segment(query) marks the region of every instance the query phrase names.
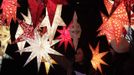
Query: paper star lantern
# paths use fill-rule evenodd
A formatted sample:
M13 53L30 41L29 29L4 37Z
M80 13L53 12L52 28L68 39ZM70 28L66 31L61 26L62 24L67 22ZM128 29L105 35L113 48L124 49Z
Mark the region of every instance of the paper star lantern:
M10 30L8 26L0 26L0 56L4 55L7 47L8 43L10 43Z
M7 25L10 25L11 20L14 19L12 20L16 21L16 16L17 6L20 6L17 4L17 0L3 0L1 8L2 9L2 13L3 21L6 20L7 21Z
M73 19L70 25L69 26L69 31L72 38L73 40L73 44L76 51L78 43L78 42L81 35L81 29L80 25L77 21L77 15L75 11L73 18Z
M33 27L36 28L37 27L39 22L39 18L41 17L44 7L44 5L42 1L40 0L28 0L28 2L30 10L32 17Z
M23 16L24 20L24 22L30 25L34 24L32 22L30 11L28 9L28 16L23 15L25 14L20 14ZM21 26L19 25L18 24L18 29L17 29L15 37L16 39L21 37L24 32ZM22 40L24 41L18 42L17 43L19 50L23 49L26 42L26 40Z
M46 7L46 15L42 21L40 25L40 27L47 27L47 32L49 36L51 33L51 26L48 14L48 11Z
M104 0L104 3L108 12L109 15L111 12L112 7L114 2L111 0Z
M112 42L110 41L115 39L117 44L117 47L120 41L121 36L122 38L123 29L124 25L128 25L128 21L129 23L127 13L125 9L124 2L122 2L110 17L110 18L107 19L105 16L106 21L105 19L102 25L99 29L100 30L101 30L99 34L100 35L106 35L107 38L109 43Z
M121 2L124 2L128 16L130 24L131 23L131 19L130 14L131 16L131 10L133 10L132 7L133 9L134 0L114 0L114 2L111 13L112 16L112 14L117 8Z
M93 54L91 61L92 65L95 70L97 70L97 67L98 69L102 74L101 64L105 65L109 65L102 60L102 58L109 52L105 52L99 53L99 42L97 46L94 50L90 44L89 46L92 52L92 56Z
M49 40L52 41L53 40L58 26L66 26L64 22L60 16L61 16L62 7L63 6L59 4L58 6L57 4L57 6L54 18L52 25L51 26L48 14L48 10L46 7L46 15L41 24L40 23L40 27L47 27L47 32L49 36Z
M10 58L9 55L8 55L4 52L6 52L6 49L9 42L10 44L10 30L8 26L0 25L0 69L1 71L2 59L5 58Z
M48 0L47 5L47 7L46 7L48 10L47 9L50 21L51 25L52 24L55 13L57 4L54 3L50 0Z
M55 34L58 26L66 26L66 25L60 16L61 16L62 6L63 5L57 5L57 7L56 11L52 25L51 30L51 31L50 35L51 33L50 37L50 41L54 39Z
M47 3L46 8L48 9L48 13L50 21L51 25L52 24L55 13L57 5L60 4L66 5L67 3L67 1L65 0L47 0Z
M51 60L52 58L48 55L51 54L58 55L62 56L63 55L51 48L51 47L57 43L58 42L60 41L56 40L53 40L50 45L50 41L48 41L48 34L44 34L42 37L37 33L39 32L35 31L35 37L34 38L36 39L32 39L28 38L27 42L31 45L30 46L25 48L21 50L18 51L21 52L31 52L31 54L24 65L25 66L26 65L32 60L36 57L37 57L37 61L38 69L39 70L41 62L43 61L48 63L50 63L48 64L52 66L52 62Z
M103 21L103 23L98 30L99 31L101 32L97 35L99 36L104 35L106 35L108 41L110 44L111 40L113 40L115 38L114 33L114 29L111 22L108 23L108 18L102 13L101 13Z
M49 34L49 40L52 41L53 40L58 26L66 26L66 25L60 16L61 16L62 7L63 6L59 4L58 6L57 4L57 6L54 18L52 25L51 27L50 25L50 21L47 19L49 19L48 14L46 14L46 16L44 20L43 22L42 20L43 23L41 25L47 26L47 30ZM47 13L47 9L46 8L46 13ZM46 19L47 21L46 23L45 21Z
M19 24L23 30L23 32L15 41L15 43L27 40L27 38L35 39L34 38L34 30L33 26L26 23L24 21L18 20Z
M59 46L62 46L60 45L64 42L65 51L67 48L68 43L70 43L73 48L73 46L72 41L69 30L69 26L67 29L66 26L65 27L64 25L63 30L57 30L60 34L61 35L56 38L60 40Z

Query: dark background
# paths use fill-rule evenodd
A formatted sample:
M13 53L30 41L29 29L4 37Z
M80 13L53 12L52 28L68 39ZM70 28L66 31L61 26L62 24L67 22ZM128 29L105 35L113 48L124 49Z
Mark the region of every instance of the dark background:
M103 0L69 0L68 5L64 5L62 9L62 17L65 23L68 25L71 21L73 17L74 11L76 11L78 17L78 21L81 26L82 30L81 38L80 38L78 47L81 47L86 53L85 57L86 55L87 62L91 65L90 61L92 57L92 55L88 45L90 44L95 48L98 42L100 41L100 52L107 51L109 51L109 47L105 36L100 37L96 37L98 33L99 32L96 32L99 26L101 25L102 21L100 14L100 11L106 14L107 16L107 12L103 3ZM14 52L18 50L16 43L11 45L8 45L6 53L10 55L13 59L3 59L2 68L0 74L1 75L10 75L8 74L17 75L21 75L19 74L26 75L45 75L45 68L43 62L38 73L37 68L36 58L30 62L27 66L23 67L23 66L30 54L31 53L23 53L20 57L19 53L16 52ZM106 66L102 65L103 75L134 75L134 56L133 58L134 52L132 47L129 53L117 54L113 55L109 52L103 59L105 61L110 65ZM74 61L74 56L75 52L74 49L72 49L70 45L68 47L65 53L63 44L60 48L57 48L57 46L55 46L58 51L65 55L66 58L72 62ZM17 13L17 18L22 19L23 19L20 13L20 12L26 14L27 14L28 5L27 0L18 0L18 4L19 3L21 7L18 8ZM66 75L66 71L62 66L58 65L54 65L54 68L51 67L49 73L49 75ZM15 35L18 25L17 21L15 24L12 20L11 25L11 39L12 41L15 40ZM91 75L100 75L99 71L97 71L97 73ZM92 65L88 68L91 69L93 69ZM28 44L25 45L28 46ZM0 2L2 2L1 0ZM43 14L45 14L44 12ZM90 71L92 70L88 70ZM45 10L44 11L45 13Z

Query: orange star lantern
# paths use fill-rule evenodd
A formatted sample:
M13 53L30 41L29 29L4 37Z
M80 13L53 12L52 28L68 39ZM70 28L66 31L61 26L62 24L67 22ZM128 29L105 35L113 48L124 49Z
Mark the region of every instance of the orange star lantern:
M104 0L104 3L108 12L109 15L111 12L112 7L113 3L113 1L109 0Z
M97 46L94 50L91 46L90 44L89 46L91 50L93 55L93 56L91 60L91 63L94 69L97 70L97 67L98 69L102 74L101 64L108 65L108 64L103 61L102 58L103 57L109 52L105 52L99 53L99 42Z
M106 18L106 16L102 15L103 21L103 23L99 29L100 31L99 36L102 35L106 35L107 38L109 43L111 43L111 41L115 39L117 44L117 47L120 41L120 37L121 38L123 33L123 29L126 24L127 26L129 22L126 10L123 0L118 7L109 18Z

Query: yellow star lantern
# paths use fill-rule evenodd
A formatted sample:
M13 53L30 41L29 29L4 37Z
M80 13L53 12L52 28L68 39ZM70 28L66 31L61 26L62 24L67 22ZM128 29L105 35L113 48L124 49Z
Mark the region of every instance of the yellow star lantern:
M10 43L10 30L8 26L0 26L0 56L3 56L5 53L8 43Z
M90 44L89 46L92 52L93 58L92 56L91 63L92 65L95 70L97 70L97 67L98 69L102 74L101 64L108 65L108 64L103 61L102 58L103 57L109 52L105 52L99 53L99 42L97 46L94 50L91 46Z
M44 59L42 59L42 61L45 65L47 75L49 71L51 65ZM50 58L50 62L53 64L57 64L55 60L51 59Z
M10 58L10 55L9 57L6 53L5 54L6 50L8 43L10 43L10 27L6 26L7 25L0 25L0 71L1 69L2 59L5 58ZM3 24L1 23L0 23L0 24ZM1 22L3 21L0 21Z

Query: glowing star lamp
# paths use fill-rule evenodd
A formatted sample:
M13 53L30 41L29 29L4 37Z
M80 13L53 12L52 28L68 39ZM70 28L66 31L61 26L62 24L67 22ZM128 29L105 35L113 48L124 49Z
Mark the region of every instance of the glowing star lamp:
M0 69L1 71L2 59L5 58L10 58L10 56L5 53L6 51L6 49L9 42L10 44L10 30L8 26L2 26L4 25L1 26L0 24Z
M7 25L10 25L10 23L12 19L16 22L16 16L17 6L20 6L17 4L17 0L3 0L1 8L2 10L2 15L3 19L2 17L3 21L6 20L7 21Z
M108 65L108 64L103 61L102 58L103 57L109 52L105 52L99 53L99 42L97 46L94 50L91 46L90 44L89 46L92 52L93 57L92 55L91 63L94 69L97 70L97 67L98 69L102 74L101 64Z
M67 48L68 43L70 43L73 48L72 40L70 35L69 28L65 28L67 27L65 26L64 25L63 30L57 30L60 34L61 35L56 38L60 40L59 46L61 46L61 45L64 41L65 51Z
M77 15L75 11L74 14L73 19L69 26L69 31L71 36L73 40L73 44L76 51L78 43L78 42L81 35L82 30L81 29L80 25L77 21Z
M100 35L106 35L107 38L109 43L113 40L115 39L118 47L120 41L120 37L121 38L123 33L123 29L126 24L127 26L129 22L126 10L124 4L123 0L118 7L109 18L105 18L103 19L103 23L99 29L100 30L101 30L99 34ZM105 17L104 15L103 17ZM104 20L105 19L107 20Z
M50 42L48 39L48 34L47 33L45 34L41 37L37 31L35 31L35 37L34 38L36 39L32 39L28 38L27 42L31 45L30 46L25 48L21 50L18 51L21 52L31 52L30 56L29 57L24 65L25 66L26 65L36 57L37 57L37 61L38 69L39 70L41 62L44 62L46 66L47 71L46 69L47 72L49 68L48 67L49 65L54 66L52 64L55 62L52 62L52 58L48 55L51 54L58 55L62 56L63 55L51 48L51 47L57 43L58 42L60 41L56 40L52 40L51 45Z

